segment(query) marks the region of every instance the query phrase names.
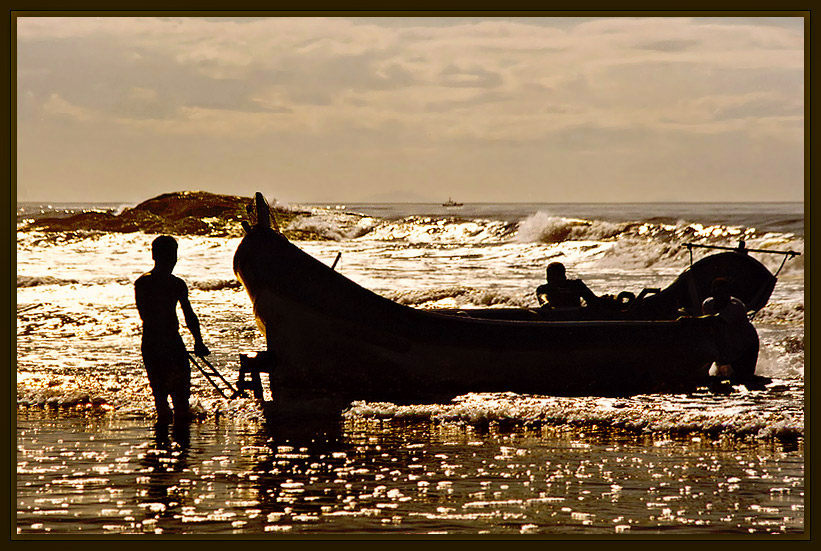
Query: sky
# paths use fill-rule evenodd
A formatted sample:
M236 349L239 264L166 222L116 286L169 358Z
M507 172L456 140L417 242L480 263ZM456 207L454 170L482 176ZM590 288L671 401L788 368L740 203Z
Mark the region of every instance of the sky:
M281 202L443 201L448 198L471 202L804 201L804 22L803 18L617 17L589 18L355 18L351 17L167 18L147 17L21 17L17 19L17 201L138 202L169 191L198 190L246 196L258 191Z

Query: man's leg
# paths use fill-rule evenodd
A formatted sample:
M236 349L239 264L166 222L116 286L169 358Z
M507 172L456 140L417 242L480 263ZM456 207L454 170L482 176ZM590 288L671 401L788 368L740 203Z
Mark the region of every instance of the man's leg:
M174 423L188 423L190 420L190 409L189 405L190 389L190 366L186 356L184 367L181 365L176 368L171 381L171 387L170 391L174 410Z
M759 351L759 344L757 341L754 345L750 346L739 358L732 362L733 371L737 379L742 380L753 377L757 362Z
M162 424L166 424L170 422L173 416L172 411L168 403L168 393L164 385L151 383L152 393L154 397L158 420L158 423Z
M164 371L164 367L160 362L156 361L150 353L146 353L145 346L142 354L147 375L154 399L159 424L166 424L170 422L172 418L172 412L168 403L168 396L169 392L167 376Z

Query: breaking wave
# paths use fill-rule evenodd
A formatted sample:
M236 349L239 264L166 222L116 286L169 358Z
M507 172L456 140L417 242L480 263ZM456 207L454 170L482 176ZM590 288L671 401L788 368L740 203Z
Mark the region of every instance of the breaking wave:
M129 286L133 284L133 279L126 277L97 277L81 280L69 278L60 278L52 276L35 276L17 275L17 288L28 288L42 286L57 286L80 285L88 287L95 286L100 286L112 284ZM210 279L200 280L190 279L187 283L190 289L194 289L204 291L216 291L228 289L242 289L241 283L235 279Z
M757 394L764 404L768 395L773 395L773 402L764 408L742 409L735 405L757 398L743 387L731 387L729 396L713 402L698 400L699 407L693 407L696 402L695 395L664 395L664 407L649 407L655 402L662 405L657 396L620 398L530 396L511 393L473 393L458 397L449 404L400 406L382 402L354 402L344 415L348 418L368 418L426 420L442 423L459 423L479 427L494 424L512 426L549 426L568 429L644 435L685 437L704 436L713 439L798 440L804 437L804 421L802 410L786 406L782 396L798 391L790 381L775 381Z
M213 279L214 280L193 281L189 283L189 287L195 289L205 291L215 291L227 289L241 289L242 287L241 283L237 280Z
M339 241L356 238L369 232L375 223L373 219L349 213L330 211L315 209L311 216L299 216L290 223L287 229L308 232L324 239Z
M149 389L144 383L133 384L137 389L123 389L118 386L90 388L87 383L83 389L77 385L65 383L55 380L50 380L41 385L17 385L17 407L67 412L78 412L100 414L105 414L114 418L139 419L150 419L156 415L155 406ZM195 396L188 401L192 417L196 420L219 419L242 423L264 421L262 411L253 399L239 397L227 402L218 398L207 396Z
M624 223L614 223L603 221L592 221L559 217L540 211L522 221L518 224L518 229L515 240L526 243L533 242L550 244L571 241L604 240L617 237L636 224Z
M16 282L17 282L16 287L20 288L33 287L48 285L65 285L78 284L79 282L73 279L63 279L50 276L33 276L17 275Z
M804 306L802 303L776 303L770 302L755 314L755 319L757 322L772 323L803 324L805 315Z
M745 240L748 248L790 249L803 253L803 238L790 233L760 232L752 227L717 224L705 224L683 220L671 224L651 217L644 221L618 222L563 217L540 211L518 222L484 219L463 219L452 217L409 216L396 220L375 218L359 214L334 210L314 209L310 216L302 216L295 219L287 229L310 231L324 238L338 241L358 239L393 242L400 241L412 244L480 244L529 243L556 245L568 242L612 242L622 249L630 249L643 259L641 265L653 265L656 259L674 258L680 260L689 254L681 245L686 242L735 247L740 240ZM803 261L797 256L784 270L803 269ZM614 247L613 254L622 252ZM781 258L773 257L777 264Z
M747 248L780 251L791 250L802 254L787 260L779 276L802 274L804 265L803 255L804 245L803 239L784 236L776 238L769 233L758 237L752 229L743 232L723 227L710 228L706 229L697 224L684 224L674 227L653 227L645 229L647 225L638 226L638 231L633 230L622 233L603 254L596 258L597 267L620 269L669 268L679 269L689 264L691 256L684 244L688 243L735 248L740 240L744 240ZM784 257L780 255L754 253L755 257L773 273L778 272ZM714 251L695 249L692 255L693 262Z
M383 221L373 225L367 233L366 237L370 240L395 241L406 241L412 243L500 243L515 230L515 224L503 221L481 220L464 220L452 218L444 218L411 216L398 221Z
M516 297L500 291L475 289L469 287L455 286L440 289L392 291L384 292L383 296L401 304L424 308L453 307L528 307L532 301L529 296Z

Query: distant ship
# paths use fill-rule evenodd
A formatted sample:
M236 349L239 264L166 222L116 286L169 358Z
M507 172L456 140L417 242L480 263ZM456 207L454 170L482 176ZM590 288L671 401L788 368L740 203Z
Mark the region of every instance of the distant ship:
M447 202L442 204L442 206L447 207L459 207L463 206L463 203L458 202L454 202L450 196Z

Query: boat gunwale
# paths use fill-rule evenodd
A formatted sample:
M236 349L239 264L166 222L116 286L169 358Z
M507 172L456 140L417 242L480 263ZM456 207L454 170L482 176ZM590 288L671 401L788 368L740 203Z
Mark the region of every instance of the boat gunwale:
M416 308L393 301L377 294L378 296L395 304L426 315L450 319L456 319L466 322L472 322L491 325L526 325L538 326L542 325L559 326L582 326L586 327L613 326L635 327L665 325L678 325L696 320L717 318L717 315L689 316L684 316L674 319L647 320L520 320L491 319L463 316L456 313L452 314L437 312L429 312L424 309ZM524 307L521 311L528 311Z

